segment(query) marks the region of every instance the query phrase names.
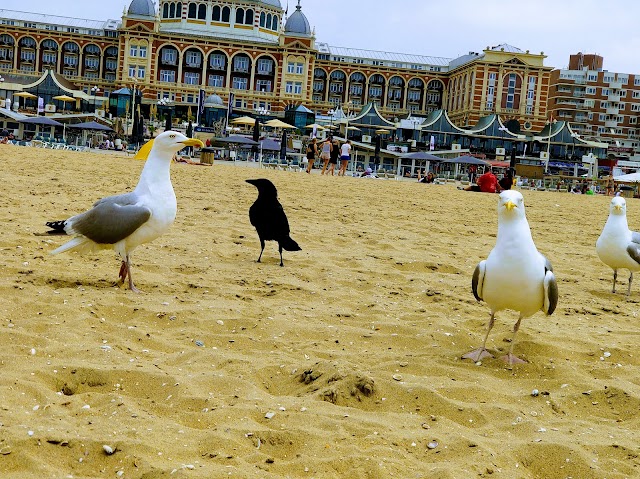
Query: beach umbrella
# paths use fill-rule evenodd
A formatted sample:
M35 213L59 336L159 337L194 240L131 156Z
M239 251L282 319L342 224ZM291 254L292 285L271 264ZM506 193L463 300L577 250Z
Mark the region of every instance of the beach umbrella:
M469 164L487 166L491 166L488 162L468 155L464 155L457 158L442 161L443 163L464 164Z
M381 128L381 129L374 130L376 134L387 134L391 133L391 130Z
M257 145L258 143L249 138L243 136L237 135L231 135L227 137L217 137L210 140L214 143L217 143L239 145Z
M292 129L296 129L296 127L287 123L284 122L278 119L273 119L266 122L265 125L271 127L275 128Z
M324 130L325 128L325 127L316 123L313 124L309 125L308 125L304 128L309 129L314 129L314 128L318 130Z
M33 99L37 98L37 96L31 93L27 92L17 92L19 93L14 93L13 96L22 97L26 99Z
M230 122L230 123L238 125L254 125L256 120L253 118L247 116L243 116L235 119Z

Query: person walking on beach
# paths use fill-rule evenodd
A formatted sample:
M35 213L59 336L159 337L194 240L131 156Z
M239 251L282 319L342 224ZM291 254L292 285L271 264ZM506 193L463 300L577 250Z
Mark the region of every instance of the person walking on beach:
M307 148L306 157L308 161L308 164L306 169L306 173L310 174L314 163L317 152L316 138L314 137L308 145Z
M331 156L332 149L332 145L331 138L327 137L321 144L321 152L320 157L323 162L323 166L322 170L321 175L324 175L329 163Z
M341 147L341 154L340 158L341 162L340 168L337 176L345 176L346 172L347 166L350 160L350 155L352 147L351 146L351 140L347 140Z
M327 175L331 174L333 177L335 168L338 163L338 158L340 155L340 147L338 139L333 139L331 147L330 158L329 162L330 164L329 168L327 172Z

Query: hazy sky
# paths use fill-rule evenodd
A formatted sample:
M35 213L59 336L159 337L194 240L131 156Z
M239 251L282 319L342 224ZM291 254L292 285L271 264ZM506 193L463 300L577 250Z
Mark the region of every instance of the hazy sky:
M640 74L640 28L636 25L640 14L640 2L636 0L439 0L301 0L302 9L316 33L317 39L330 45L452 58L474 51L481 52L485 47L506 43L531 52L543 52L548 56L545 65L563 68L567 66L570 53L580 52L601 54L604 58L604 68L615 72ZM82 1L74 0L2 0L1 8L24 11L46 13L92 19L120 18L124 7L129 5L129 0ZM295 11L296 0L289 0L289 14ZM281 0L284 9L288 0Z

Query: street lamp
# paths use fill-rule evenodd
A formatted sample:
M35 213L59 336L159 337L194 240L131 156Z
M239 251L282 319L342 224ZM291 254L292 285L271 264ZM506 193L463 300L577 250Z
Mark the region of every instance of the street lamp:
M349 116L352 105L352 101L347 101L343 106L343 111L345 114L345 139L348 140L349 122Z
M100 92L100 88L96 86L92 86L90 90L93 98L93 102L94 112L95 114L96 106L96 94Z
M330 109L327 113L329 116L330 114L330 124L331 130L333 127L333 120L335 113L336 115L336 110L332 109Z
M173 102L170 98L163 97L156 102L161 111L165 108L167 108L165 118L165 131L170 130L171 128L171 112L170 107Z
M264 116L268 115L271 111L265 107L259 106L254 108L255 113L258 117L258 120L262 122Z

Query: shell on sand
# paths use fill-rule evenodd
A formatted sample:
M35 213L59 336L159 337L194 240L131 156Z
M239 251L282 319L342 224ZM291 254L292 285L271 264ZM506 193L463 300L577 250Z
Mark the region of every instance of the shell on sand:
M114 286L120 262L113 253L49 256L63 238L35 236L48 220L62 219L84 210L100 197L133 189L143 163L122 156L0 146L3 186L0 190L1 305L0 420L2 424L0 467L4 477L98 477L124 470L123 477L168 477L173 471L186 477L339 478L434 477L536 477L624 478L638 475L640 389L637 316L640 285L633 288L631 300L610 293L611 271L599 262L593 247L608 214L609 198L524 191L528 218L536 245L554 264L561 296L556 314L547 318L540 313L522 322L516 352L530 363L508 369L500 360L486 359L481 366L458 359L482 341L489 313L486 305L474 301L470 286L472 270L494 245L497 224L495 196L458 191L454 187L385 180L364 180L251 169L216 163L211 169L175 163L171 172L179 206L177 221L168 234L136 250L132 258L142 296ZM247 215L256 190L243 181L258 174L275 182L294 236L304 251L285 254L285 267L280 269L276 245L268 243L261 264L256 264L260 243ZM506 351L516 313L500 312L487 347L493 352ZM640 202L628 200L630 228L640 228ZM118 454L107 456L101 446L117 445ZM437 437L438 448L427 449Z

